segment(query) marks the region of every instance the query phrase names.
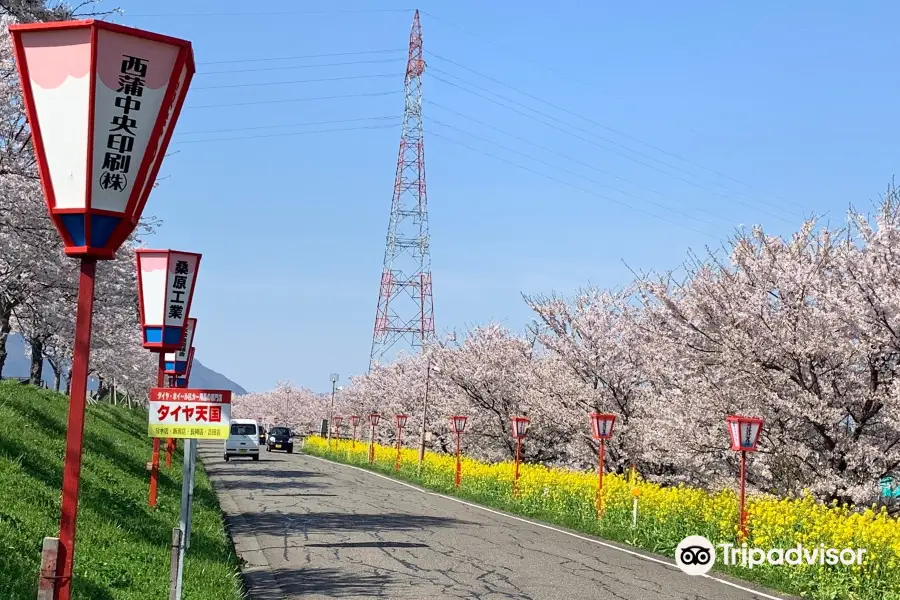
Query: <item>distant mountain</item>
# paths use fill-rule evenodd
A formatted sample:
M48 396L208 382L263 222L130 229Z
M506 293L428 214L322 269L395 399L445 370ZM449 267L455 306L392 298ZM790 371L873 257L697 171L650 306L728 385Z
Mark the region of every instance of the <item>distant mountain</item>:
M246 394L247 392L243 387L221 374L208 368L195 358L191 376L190 387L210 389L229 389L235 394ZM3 377L28 377L30 369L30 355L26 355L26 346L22 337L16 334L11 334L8 339L6 349L8 354L3 371ZM53 372L48 362L45 360L42 375L44 381L51 389L53 385ZM95 379L90 379L88 386L91 391L96 390L98 383ZM61 387L65 387L64 381Z

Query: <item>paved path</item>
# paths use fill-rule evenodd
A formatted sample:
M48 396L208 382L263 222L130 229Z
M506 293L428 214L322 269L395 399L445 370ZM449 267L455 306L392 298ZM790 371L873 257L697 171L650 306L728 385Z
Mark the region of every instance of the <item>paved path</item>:
M253 600L316 598L480 599L589 600L761 600L775 597L737 588L712 579L686 576L673 567L522 520L461 503L357 469L298 454L262 453L260 461L238 460L223 462L220 444L205 443L200 445L200 454L216 488L239 554L247 562L245 573Z

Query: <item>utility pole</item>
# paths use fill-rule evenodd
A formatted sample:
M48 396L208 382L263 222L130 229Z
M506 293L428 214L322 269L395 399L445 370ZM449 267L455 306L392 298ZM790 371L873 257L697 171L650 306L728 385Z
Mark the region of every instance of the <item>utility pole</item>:
M418 460L418 467L420 470L424 460L426 445L426 429L427 417L428 395L430 380L430 376L432 369L432 361L431 356L429 356L427 368L423 406L421 429L421 435Z

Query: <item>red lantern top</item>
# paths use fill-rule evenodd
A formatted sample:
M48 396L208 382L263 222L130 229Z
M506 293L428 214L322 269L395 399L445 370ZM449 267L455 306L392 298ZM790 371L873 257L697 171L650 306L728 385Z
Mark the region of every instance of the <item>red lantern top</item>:
M454 433L460 434L464 432L465 426L466 426L467 416L461 416L457 415L451 417L451 425L452 423Z
M335 415L333 418L334 423L336 428L340 429L342 421L343 421L343 417L339 415Z
M732 441L731 449L735 451L756 451L758 442L764 421L759 418L734 415L726 417L726 423Z
M360 416L358 415L352 415L349 417L353 427L357 427L360 421Z
M602 413L590 413L590 421L593 439L598 440L607 440L611 438L616 417L616 414Z
M138 222L159 170L195 70L191 42L102 21L85 20L14 25L9 27L42 187L51 218L64 241L66 255L111 260Z
M395 420L397 427L401 429L405 427L408 419L408 415L402 414L395 414Z
M530 422L530 420L526 417L516 416L512 418L512 434L514 439L523 439L527 434Z
M381 417L381 415L377 413L373 413L368 416L369 423L374 427L377 426L378 423Z
M140 249L136 251L139 306L142 331L143 348L157 352L169 352L179 350L185 341L185 328L189 315L201 254L164 250Z

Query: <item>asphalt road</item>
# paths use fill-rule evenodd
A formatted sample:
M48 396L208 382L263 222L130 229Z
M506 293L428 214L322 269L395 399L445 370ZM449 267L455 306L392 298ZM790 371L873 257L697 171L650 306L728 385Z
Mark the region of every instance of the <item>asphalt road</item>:
M239 555L246 561L245 574L253 600L308 598L495 599L574 600L611 599L622 600L771 600L774 596L741 589L713 579L684 575L674 565L660 564L624 548L610 547L564 532L466 504L357 469L298 454L263 453L258 463L246 459L223 462L220 443L200 444L200 455L220 498Z

